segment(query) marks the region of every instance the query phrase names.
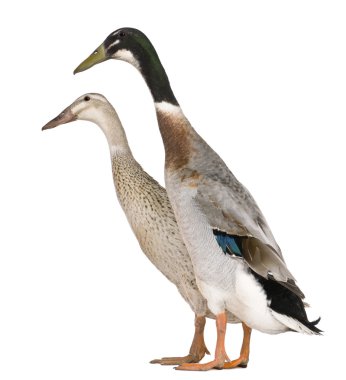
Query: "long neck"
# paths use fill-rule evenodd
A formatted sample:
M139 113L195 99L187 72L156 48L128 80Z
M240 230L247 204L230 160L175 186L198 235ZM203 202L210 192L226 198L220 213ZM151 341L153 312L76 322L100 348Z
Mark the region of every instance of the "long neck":
M191 149L190 142L190 138L194 131L186 117L184 115L173 93L166 73L154 48L147 39L136 51L134 55L138 62L139 68L152 94L156 109L157 118L165 149L166 157L166 169L170 168L177 169L182 167L188 163Z
M124 130L117 114L112 107L102 108L102 112L97 115L97 119L95 121L104 133L107 139L111 155L120 154L126 154L132 156L132 153L128 144L127 138Z
M179 106L173 105L167 102L156 102L155 104L157 119L165 150L166 169L171 169L176 170L186 165L189 161L191 153L191 140L196 134Z
M150 90L154 100L154 102L167 102L174 105L179 105L177 100L175 97L170 85L168 77L153 46L147 41L148 46L142 46L138 47L135 56L139 63L140 70Z

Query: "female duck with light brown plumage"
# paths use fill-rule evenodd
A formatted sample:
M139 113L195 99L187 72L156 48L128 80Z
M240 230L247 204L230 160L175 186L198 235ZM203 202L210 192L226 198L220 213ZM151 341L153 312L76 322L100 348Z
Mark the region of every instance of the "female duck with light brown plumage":
M131 151L123 128L115 110L103 95L94 93L82 95L55 118L44 126L43 130L54 128L59 125L78 120L86 120L97 124L103 131L107 139L111 155L113 177L117 196L135 235L144 253L160 272L177 287L179 292L195 313L195 333L189 354L183 357L168 357L153 360L152 363L159 363L165 365L174 365L189 362L199 362L208 351L204 342L204 336L205 316L215 318L208 309L206 301L198 289L190 257L182 240L179 231L166 191L158 182L145 172L133 156ZM235 323L240 321L229 313L227 321Z
M121 28L110 34L91 56L78 66L75 73L85 70L100 62L110 59L115 59L129 62L141 72L151 92L155 105L158 122L166 153L165 168L165 179L167 192L175 214L182 236L192 260L198 287L208 302L209 309L216 315L217 333L217 341L214 361L203 364L186 363L176 368L184 370L207 370L213 368L231 368L248 363L250 334L252 328L271 334L293 331L319 335L320 331L316 326L319 320L310 323L307 317L303 300L304 296L286 265L279 247L262 213L250 193L234 176L223 161L194 130L183 113L172 91L167 75L151 42L141 31L131 28ZM242 321L247 337L244 341L240 356L237 360L229 361L224 345L227 309Z

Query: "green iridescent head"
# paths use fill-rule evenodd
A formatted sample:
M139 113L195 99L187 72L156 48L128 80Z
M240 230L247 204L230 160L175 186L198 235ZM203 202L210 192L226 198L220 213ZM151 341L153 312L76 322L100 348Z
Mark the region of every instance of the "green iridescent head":
M158 56L154 47L146 35L137 29L133 28L120 28L109 35L97 49L74 70L74 74L87 70L95 65L110 59L122 60L131 64L140 71L147 83L155 101L168 101L174 104L178 104L174 96L169 84L168 78Z

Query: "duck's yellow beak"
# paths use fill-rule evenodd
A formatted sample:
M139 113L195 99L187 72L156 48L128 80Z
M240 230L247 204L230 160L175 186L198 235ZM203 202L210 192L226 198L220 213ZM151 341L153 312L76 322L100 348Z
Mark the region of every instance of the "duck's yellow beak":
M62 124L64 124L77 120L77 116L73 113L69 107L63 111L56 117L50 121L44 126L42 127L42 131L49 129L54 128Z
M105 50L103 44L102 44L86 59L75 69L73 73L75 74L86 70L97 64L102 62L108 59L106 56Z

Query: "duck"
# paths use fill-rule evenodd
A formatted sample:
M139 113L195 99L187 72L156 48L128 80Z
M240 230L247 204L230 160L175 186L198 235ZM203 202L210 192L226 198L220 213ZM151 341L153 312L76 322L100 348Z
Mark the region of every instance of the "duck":
M198 287L207 302L209 310L216 316L217 339L214 359L206 363L185 363L175 368L181 370L204 371L214 368L233 368L247 364L249 357L250 331L254 329L270 334L275 334L292 331L318 336L322 332L317 326L320 319L309 321L305 310L304 295L286 264L279 246L276 241L263 214L250 192L237 179L222 159L193 128L181 108L174 94L165 70L153 45L147 36L138 29L125 27L118 29L110 34L98 48L75 69L75 74L88 69L99 63L110 59L121 60L129 63L141 73L151 93L153 99L159 127L165 150L165 185L182 237L192 261ZM247 330L247 338L243 342L239 358L230 361L225 348L227 310L236 316Z
M198 289L191 260L181 236L166 190L153 178L147 173L135 159L129 146L125 132L117 113L106 97L98 93L88 93L79 97L66 108L56 117L47 123L41 130L46 130L78 120L84 120L92 122L100 127L107 139L110 152L113 178L117 197L122 208L143 252L155 267L171 282L176 286L178 291L185 301L189 304L195 315L194 323L195 329L193 340L188 355L180 357L166 357L152 360L151 364L173 365L198 362L209 352L204 342L204 329L206 321L206 317L215 318L207 307L206 301ZM230 323L239 323L240 321L229 313L227 318ZM243 339L247 339L246 332Z

